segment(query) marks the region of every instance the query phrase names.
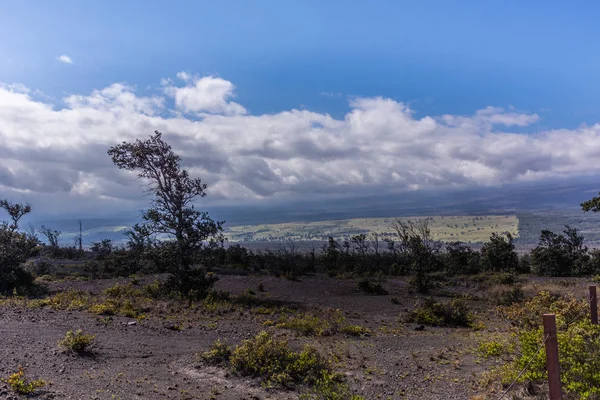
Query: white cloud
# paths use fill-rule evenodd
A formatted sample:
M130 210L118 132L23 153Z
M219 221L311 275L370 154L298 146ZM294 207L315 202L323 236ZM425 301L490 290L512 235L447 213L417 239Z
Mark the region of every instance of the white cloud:
M58 62L59 61L68 64L73 64L73 62L71 58L67 55L64 54L57 57Z
M437 187L469 187L533 181L557 177L573 177L600 172L600 125L584 126L577 129L546 130L535 134L511 133L509 128L526 126L540 120L536 114L487 107L468 116L448 115L417 118L406 104L385 98L355 98L350 103L351 110L342 118L305 110L289 110L273 114L249 115L241 105L230 101L234 90L233 83L217 77L191 77L184 87L170 85L166 90L179 112L203 115L202 119L188 118L183 113L169 113L165 96L147 97L137 95L134 88L122 83L116 83L87 95L71 95L63 99L67 107L60 109L31 96L30 90L18 85L0 85L0 190L2 197L24 198L57 212L92 209L96 211L116 207L140 207L141 192L132 175L114 168L106 152L109 146L147 136L157 129L183 158L186 168L209 183L209 199L251 199L304 196L308 193L337 193L361 190L368 193L377 188L405 191Z
M175 99L175 104L178 109L186 113L192 113L203 114L207 113L214 114L223 114L227 115L246 114L246 109L239 104L228 100L234 96L234 85L230 82L218 77L211 76L193 79L190 75L184 72L179 72L177 76L188 83L183 87L171 86L167 86L165 90L167 94Z
M179 79L184 81L188 81L192 79L192 77L189 73L182 71L183 72L178 72L176 75Z
M319 95L321 96L333 98L338 98L342 97L342 94L338 92L321 92Z

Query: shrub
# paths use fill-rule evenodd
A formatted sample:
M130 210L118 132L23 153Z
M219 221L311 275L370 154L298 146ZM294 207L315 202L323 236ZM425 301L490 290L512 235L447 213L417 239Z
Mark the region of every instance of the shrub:
M29 395L33 393L38 389L46 385L46 382L42 380L30 380L25 376L25 372L23 368L19 365L18 371L10 375L5 381L15 393L22 395Z
M520 286L516 286L506 289L500 291L495 294L496 298L496 304L504 306L509 306L515 303L520 303L524 301L525 297L523 290Z
M600 326L592 324L586 319L569 325L564 329L559 329L557 333L559 352L562 385L569 398L588 399L596 399L600 397L600 359L592 355L600 353ZM542 343L544 336L543 327L521 331L518 336L519 355L510 363L501 369L501 380L506 384L518 378L518 382L524 382L543 383L547 378L545 348L536 353ZM521 377L517 375L533 357L532 362Z
M82 330L78 329L76 332L68 331L64 339L59 342L59 345L64 348L72 351L78 353L85 353L88 348L92 345L95 336L84 334Z
M522 303L498 307L498 311L502 317L508 320L514 326L528 329L535 328L541 325L542 321L541 315L545 313L554 313L557 317L557 325L561 326L568 322L580 321L587 318L588 314L588 303L584 300L578 300L571 296L567 296L553 295L546 291L541 291L529 301Z
M33 286L34 276L20 265L36 253L38 243L37 238L25 233L16 232L11 230L8 225L0 222L0 294L12 295L15 292L20 295L25 293Z
M566 276L583 275L589 273L588 267L590 267L588 251L587 247L583 246L584 238L578 234L577 230L567 226L561 235L548 230L542 230L538 246L531 253L531 267L536 274L554 276Z
M437 302L431 298L427 298L422 306L418 307L409 314L407 321L410 322L435 326L471 326L474 319L473 315L470 313L465 300L461 298L456 298L448 303Z
M322 371L321 376L316 381L313 389L308 393L300 396L300 400L364 400L364 397L351 394L350 389L339 374L326 371Z
M293 351L289 347L287 341L277 340L264 331L256 335L253 339L245 340L233 352L230 358L231 365L234 371L244 376L250 376L262 378L266 387L274 386L291 387L295 384L303 384L314 385L324 372L330 372L330 366L314 347L307 346L300 352Z
M210 351L205 352L201 355L201 359L206 362L212 364L220 364L228 361L232 353L230 346L224 343L217 339L214 343Z
M519 259L515 249L514 240L511 234L500 235L493 233L487 243L485 243L481 250L481 258L482 266L486 269L496 271L505 271L516 270L519 266Z
M324 331L330 328L329 322L318 317L306 314L296 316L289 318L283 318L276 326L280 328L293 330L302 335L307 336L315 335L319 336L323 334Z
M388 291L383 288L379 282L372 282L369 280L365 279L358 282L358 288L363 292L371 294L380 295L387 295Z
M340 328L340 332L353 336L366 336L371 334L371 330L365 327L364 327L357 325L345 325Z
M509 353L513 351L515 346L512 343L493 340L487 340L479 343L476 350L479 355L484 358L498 357Z
M37 277L40 277L45 275L49 275L53 265L51 261L45 258L40 258L35 260L30 260L25 263L23 267L24 269L32 274Z
M125 285L121 285L117 283L113 286L105 289L104 294L109 297L118 299L128 297L137 297L142 295L142 291L134 288L132 282Z
M176 293L180 296L185 298L198 300L205 299L210 292L215 283L218 281L218 277L212 272L208 272L202 268L192 269L182 275L176 274L172 275L165 283L166 287L173 293Z

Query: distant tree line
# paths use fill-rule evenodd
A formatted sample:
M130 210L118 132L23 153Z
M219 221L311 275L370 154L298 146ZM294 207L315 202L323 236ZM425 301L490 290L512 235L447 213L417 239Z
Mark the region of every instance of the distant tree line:
M229 269L250 272L267 272L293 280L307 273L324 272L332 276L377 276L385 275L408 276L412 287L420 293L426 293L440 277L502 272L533 274L548 276L581 276L600 274L600 252L586 248L583 238L576 229L566 226L562 234L542 229L537 247L529 253L520 256L516 253L514 239L510 233L494 233L479 251L462 242L442 243L432 237L428 218L415 221L393 220L389 225L394 237L381 240L379 235L361 233L344 240L337 240L332 237L320 248L313 248L309 251L300 251L293 240L285 240L277 250L253 251L237 244L226 247L221 222L212 220L209 215L195 209L194 202L205 195L206 185L200 179L191 177L180 166L181 160L163 140L158 131L149 140L123 143L109 149L108 153L117 167L136 172L147 184L147 194L152 196L151 206L142 214L142 221L126 231L127 245L118 248L107 239L93 244L89 251L83 251L77 241L71 246L61 246L59 242L60 232L44 226L37 230L22 231L19 227L20 218L31 212L31 205L0 200L0 206L8 215L8 219L0 224L0 294L24 294L32 289L35 276L51 273L55 265L42 259L80 259L85 272L93 278L109 276L128 276L133 274L162 273L169 274L163 289L172 295L191 299L204 298L217 279L212 271ZM584 211L600 211L600 197L581 204ZM38 240L38 233L46 237L47 245Z

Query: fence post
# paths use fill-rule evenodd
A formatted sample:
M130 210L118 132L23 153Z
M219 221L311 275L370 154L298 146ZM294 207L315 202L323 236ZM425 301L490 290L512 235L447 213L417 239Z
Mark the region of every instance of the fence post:
M590 295L589 297L590 301L591 321L594 324L598 324L597 300L597 292L596 285L590 285L589 288Z
M549 390L549 400L562 400L562 393L560 377L560 372L557 335L555 314L543 314L544 338L548 337L545 342L546 356L546 362L548 374Z

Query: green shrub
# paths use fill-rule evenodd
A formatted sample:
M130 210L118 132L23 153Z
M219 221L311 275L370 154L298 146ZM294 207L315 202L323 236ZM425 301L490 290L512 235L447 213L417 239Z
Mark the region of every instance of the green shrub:
M28 234L15 231L6 223L0 222L0 295L13 295L15 292L19 295L26 294L33 285L34 277L30 272L20 266L30 257L34 256L38 251L38 242L36 238Z
M59 345L64 348L72 351L78 353L85 353L88 348L92 345L95 336L84 334L82 330L78 329L76 332L68 331L64 339L58 343Z
M472 281L483 283L489 285L511 285L519 283L524 280L515 273L510 271L505 271L503 272L484 272L477 275L471 277Z
M600 354L600 327L585 319L569 325L564 329L558 329L557 337L558 341L562 385L569 398L588 399L596 399L600 397L600 358L594 355ZM547 379L545 350L542 346L541 352L536 353L544 338L543 327L539 328L521 331L518 336L519 355L510 363L501 369L502 382L506 384L516 379L520 382L542 383ZM533 357L532 362L522 376L518 378L518 372L523 369Z
M340 374L334 373L327 371L322 371L321 376L316 381L314 386L310 392L300 396L300 400L365 400L362 396L351 394L349 387L343 380Z
M383 288L379 282L372 282L369 280L365 279L358 282L358 287L360 291L370 294L381 295L385 295L389 294L387 290Z
M340 332L353 336L366 336L371 334L371 330L365 327L364 327L357 325L345 325L340 328Z
M310 336L314 335L318 336L322 335L324 331L330 329L330 325L329 322L316 316L314 316L307 314L301 314L301 315L288 318L284 317L276 326L279 328L289 329L305 336Z
M274 386L291 387L296 384L314 385L324 372L330 372L330 367L328 363L318 352L314 347L306 346L302 351L297 352L290 349L287 342L273 338L269 333L263 331L252 339L244 340L232 353L230 360L233 370L242 375L262 378L265 386L269 387Z
M119 299L127 297L138 297L142 295L142 291L134 288L132 282L125 285L121 285L117 283L113 286L105 289L104 294L109 297Z
M30 395L34 393L37 389L42 387L46 385L46 382L42 380L29 380L25 375L25 371L20 365L17 372L10 375L5 381L14 392L21 395Z
M410 322L435 326L472 326L474 318L469 310L465 300L461 298L454 298L451 302L445 303L436 301L431 298L427 298L422 306L416 308L408 316L407 321Z
M212 347L210 351L205 352L201 355L201 359L206 362L212 364L220 364L226 362L228 362L232 353L230 346L224 343L219 340L214 342Z
M525 297L523 290L520 286L513 286L513 287L506 289L496 293L496 304L504 306L509 306L515 303L520 303L524 301Z
M507 342L503 342L495 340L486 340L479 343L476 350L479 356L486 358L497 357L508 354L514 350L515 346L511 343Z
M556 313L557 323L559 327L568 322L579 321L588 318L589 308L587 301L583 300L578 300L571 296L553 295L546 291L541 291L530 300L523 303L517 303L510 306L504 306L498 307L498 311L502 317L509 321L513 325L520 328L535 328L541 325L542 321L541 314L548 313Z

